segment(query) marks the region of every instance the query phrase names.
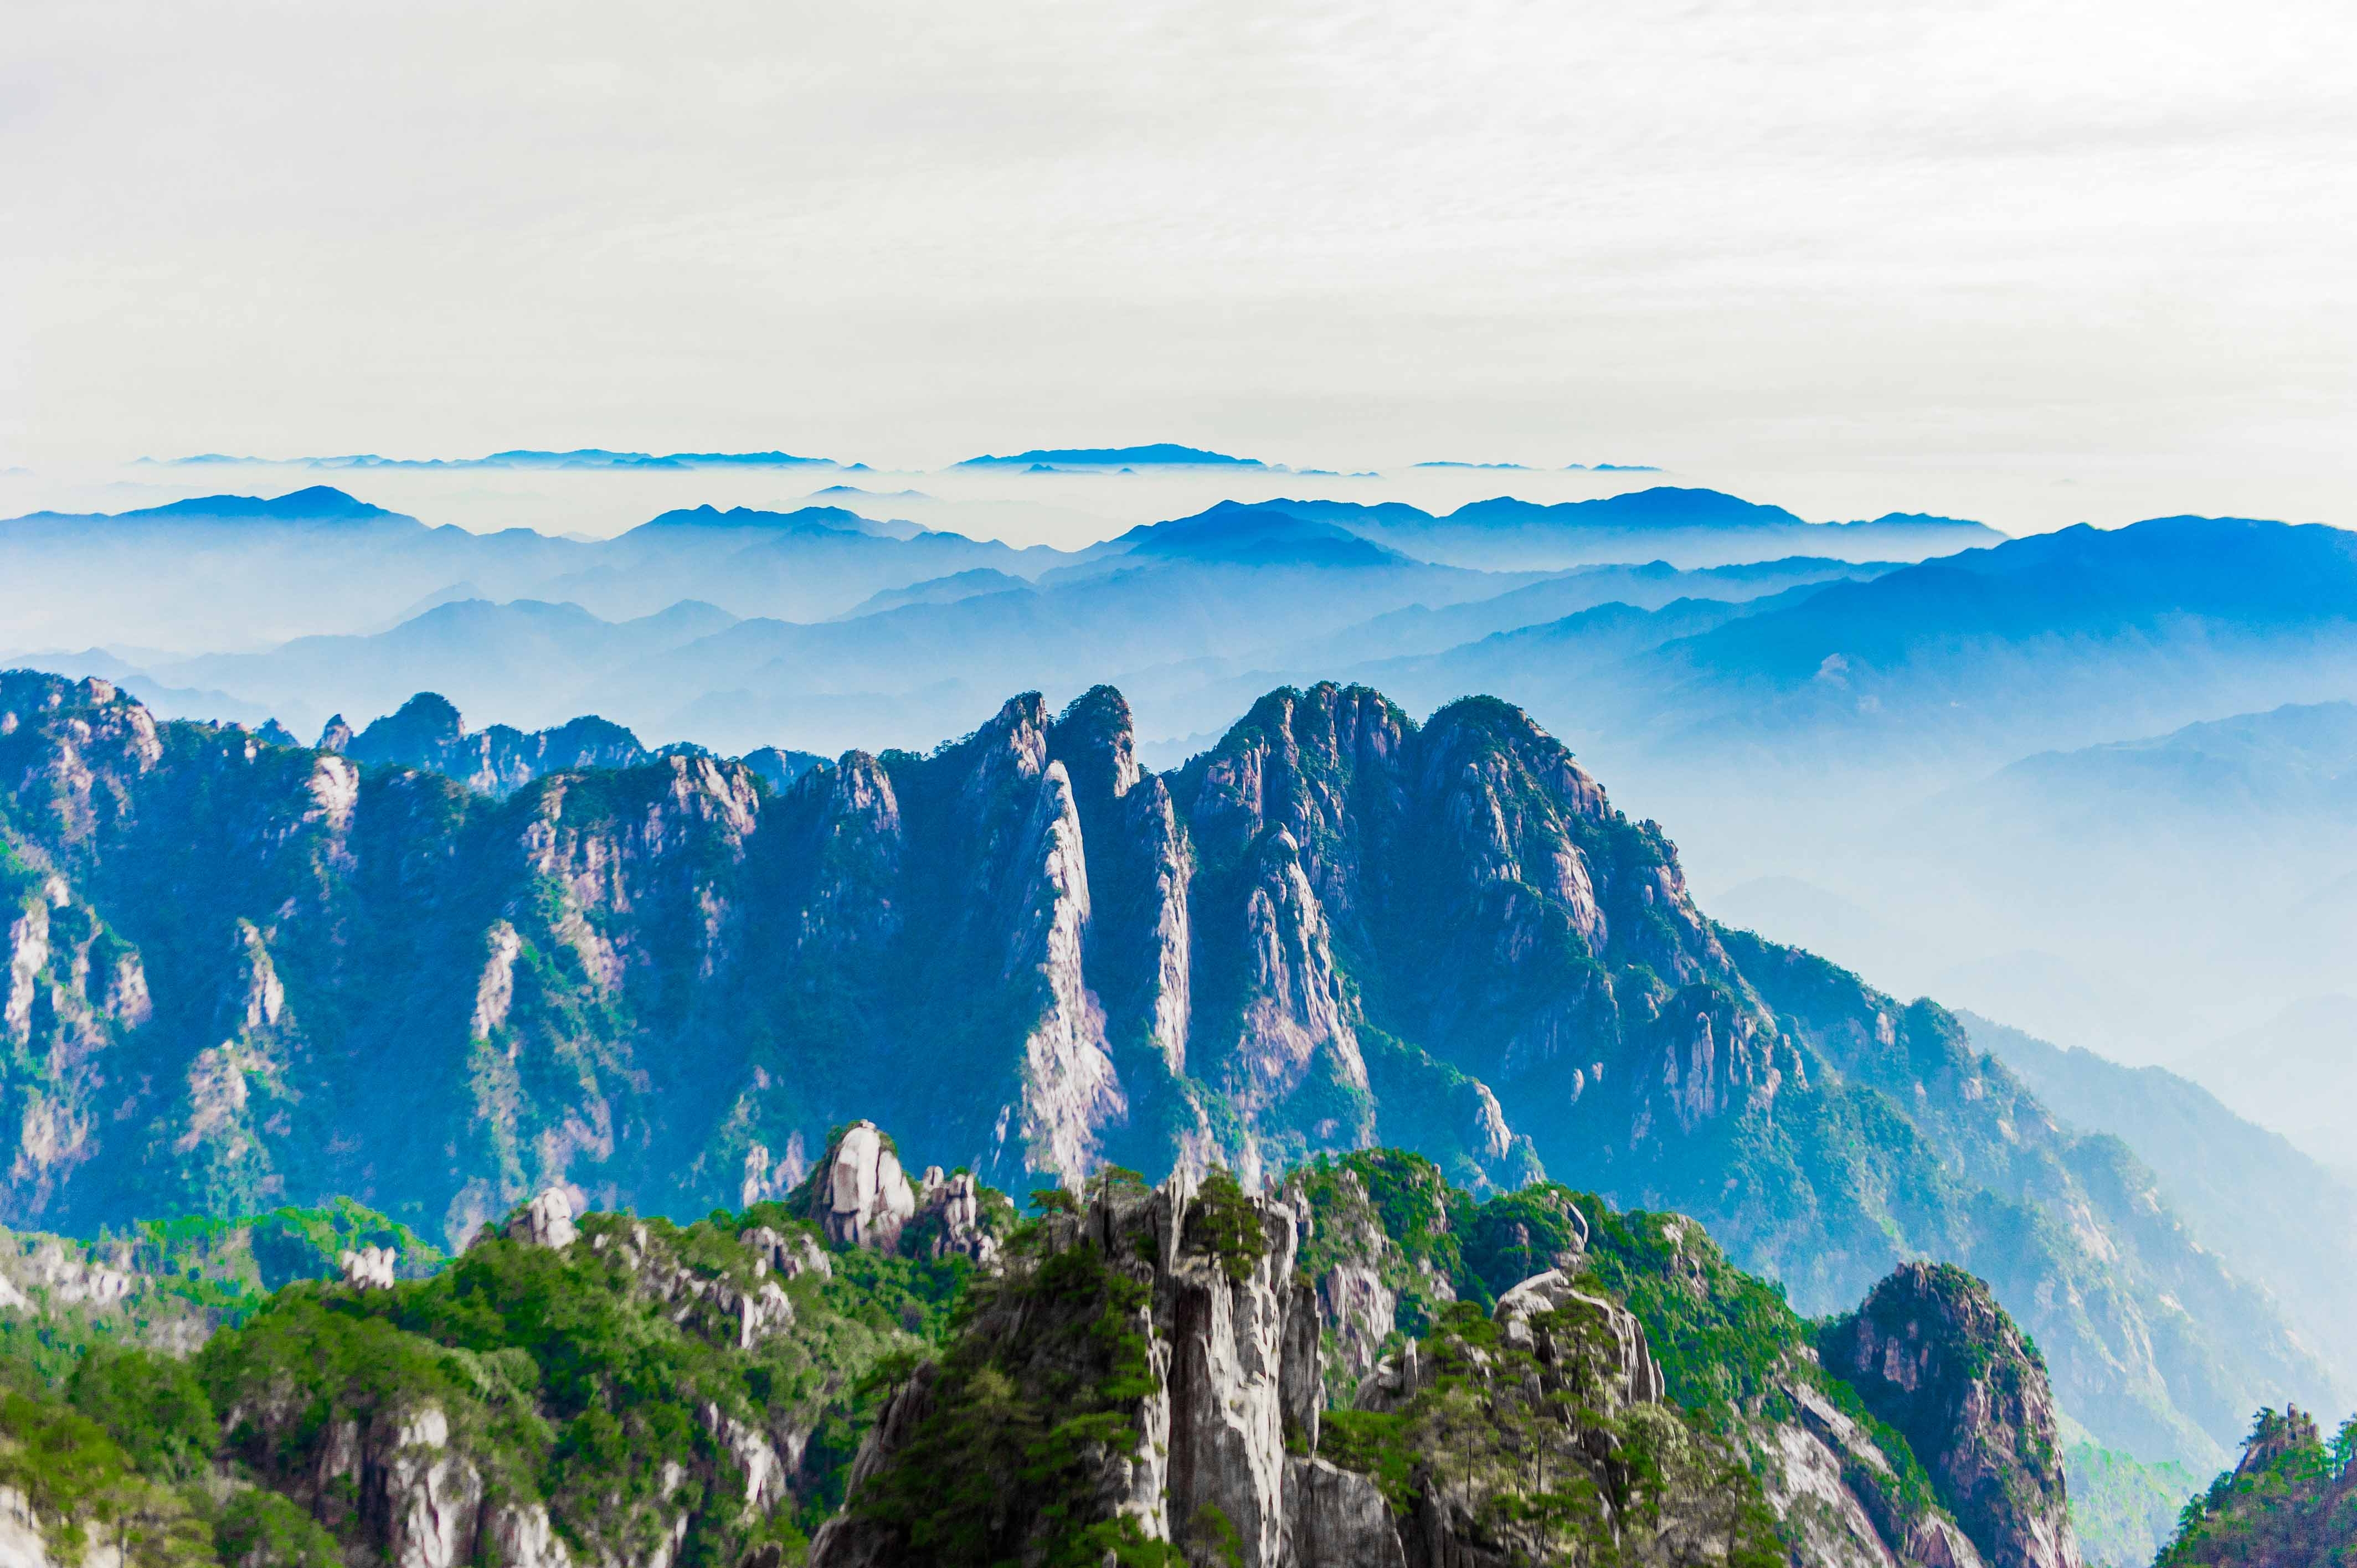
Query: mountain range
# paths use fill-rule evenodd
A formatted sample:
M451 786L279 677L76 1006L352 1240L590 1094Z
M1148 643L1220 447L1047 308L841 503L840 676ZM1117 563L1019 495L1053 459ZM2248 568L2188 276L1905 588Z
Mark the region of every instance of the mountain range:
M427 525L322 485L270 499L218 495L119 514L36 513L0 522L0 568L33 590L13 630L21 649L124 642L190 650L238 651L306 634L336 634L382 622L463 582L483 598L571 601L606 618L636 619L686 598L709 601L737 616L817 619L845 611L871 595L983 567L1033 580L1054 568L1136 552L1161 557L1201 548L1194 519L1139 530L1079 552L1007 546L823 505L781 511L703 507L666 512L608 541L562 540L519 528L481 534ZM1706 490L1656 489L1565 510L1493 500L1517 516L1518 570L1552 571L1600 560L1625 560L1622 510L1642 511L1648 560L1677 556L1680 564L1717 564L1804 553L1855 558L1856 529L1807 524L1776 509L1757 509ZM1295 516L1299 533L1385 544L1408 513L1437 527L1448 521L1395 505L1355 522L1310 517L1318 503L1282 502L1260 509L1265 530ZM1878 559L1910 559L2000 537L1975 523L1966 537L1935 530L1900 531ZM1729 508L1774 516L1773 526L1728 521ZM1457 562L1408 550L1407 555L1444 566Z
M693 1213L782 1193L802 1179L834 1124L871 1109L989 1179L1228 1164L1252 1182L1376 1141L1418 1148L1477 1190L1507 1190L1543 1172L1638 1205L1691 1212L1811 1313L1833 1309L1910 1255L1948 1257L1983 1273L2047 1349L2065 1408L2113 1445L2210 1464L2235 1439L2249 1409L2287 1389L2330 1401L2337 1375L2262 1290L2222 1263L2118 1141L2073 1133L1937 1005L1901 1004L1810 955L1713 924L1695 906L1662 829L1621 815L1561 745L1508 703L1469 698L1418 724L1371 690L1329 686L1270 693L1213 747L1168 774L1143 770L1121 695L1098 688L1058 714L1033 694L932 753L854 751L778 787L753 768L699 754L533 779L501 800L435 775L154 716L110 686L14 673L0 685L0 776L11 892L8 1119L24 1129L4 1200L9 1221L83 1228L168 1211L231 1214L342 1192L455 1244L553 1181L609 1204Z
M1220 505L1071 551L1014 548L831 507L674 510L607 542L430 528L322 488L268 501L224 498L109 518L33 518L0 526L22 663L118 682L163 714L279 724L307 738L338 713L362 725L424 689L527 732L596 712L658 743L690 742L724 753L921 746L983 723L1008 690L1039 689L1059 703L1109 680L1139 714L1141 756L1175 766L1272 687L1357 681L1426 712L1470 691L1504 693L1614 777L1620 797L1680 828L1695 875L1775 929L1820 934L1845 962L2129 1059L2172 1060L2357 986L2357 842L2312 795L2296 800L2278 780L2330 777L2329 725L2298 738L2278 708L2330 707L2355 687L2347 535L2328 528L2189 518L1987 543L1919 563L1911 555L1961 542L1921 520L1881 531L1883 561L1835 560L1866 525L1821 526L1715 492L1660 488L1587 504L1480 503L1441 517L1411 508L1292 500ZM1547 570L1492 571L1435 562L1450 537L1553 540ZM2192 752L2235 779L2233 812L2206 803L2201 769L2154 776ZM1683 569L1657 553L1682 538L1750 560ZM2147 830L2180 846L2165 865L2136 842ZM1592 546L1641 563L1564 564ZM1838 938L1812 911L1848 908Z

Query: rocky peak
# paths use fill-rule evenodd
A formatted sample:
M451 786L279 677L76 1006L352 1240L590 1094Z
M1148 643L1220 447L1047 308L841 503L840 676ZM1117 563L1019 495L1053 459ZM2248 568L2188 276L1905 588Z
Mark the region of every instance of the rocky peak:
M1080 796L1092 803L1119 800L1138 785L1144 776L1135 757L1131 709L1122 693L1112 687L1100 684L1072 701L1052 725L1049 733L1049 755L1064 762Z
M1875 1414L1904 1435L1932 1477L1935 1490L1993 1568L2080 1568L2080 1551L2069 1515L2058 1437L2058 1419L2043 1361L1979 1280L1952 1264L1906 1263L1878 1285L1858 1310L1827 1328L1819 1346L1827 1369L1850 1381Z
M916 1199L895 1149L876 1124L863 1119L844 1129L830 1145L807 1183L807 1210L832 1242L893 1250L902 1229L916 1211Z
M2345 1423L2330 1441L2323 1438L2313 1417L2295 1405L2259 1411L2236 1466L2194 1498L2180 1518L2178 1533L2158 1560L2164 1568L2333 1568L2357 1558L2357 1416Z
M1207 854L1225 859L1242 855L1273 828L1286 831L1298 849L1308 878L1339 921L1356 927L1382 902L1393 872L1384 851L1396 837L1406 803L1403 772L1415 725L1376 692L1327 682L1303 691L1287 688L1264 697L1208 757L1189 765L1189 826Z
M2269 1468L2285 1456L2300 1450L2316 1448L2321 1444L2318 1425L2311 1414L2290 1403L2280 1414L2271 1409L2261 1411L2233 1474L2239 1477Z
M909 1230L920 1234L924 1255L936 1259L953 1254L968 1257L987 1267L998 1257L999 1242L984 1223L983 1190L972 1174L963 1170L945 1175L938 1165L925 1170L918 1187L916 1217Z
M576 718L559 726L528 733L502 724L470 733L457 707L437 693L421 692L393 714L375 721L356 735L340 714L332 719L320 737L319 749L346 754L361 764L408 768L447 776L479 792L502 798L549 774L591 768L636 767L651 758L630 729L593 715Z
M1049 717L1043 697L1035 691L1008 700L986 724L940 757L955 775L963 776L958 796L962 822L968 832L987 836L1009 797L1040 778L1047 767Z

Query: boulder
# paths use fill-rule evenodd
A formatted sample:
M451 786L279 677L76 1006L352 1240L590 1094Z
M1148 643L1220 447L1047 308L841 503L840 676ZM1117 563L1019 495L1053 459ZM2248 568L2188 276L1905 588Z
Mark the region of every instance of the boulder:
M346 1251L339 1253L339 1263L344 1283L357 1289L391 1288L395 1282L395 1267L397 1253L393 1249L377 1246L366 1246L355 1251Z
M897 1155L875 1123L862 1120L847 1128L830 1151L816 1187L817 1218L832 1242L890 1250L896 1247L900 1231L916 1211L916 1198Z
M563 1187L552 1187L535 1197L510 1221L506 1234L511 1239L532 1245L561 1251L571 1244L578 1235L571 1197Z
M1546 1332L1532 1321L1543 1314L1558 1312L1591 1319L1601 1325L1605 1343L1610 1347L1605 1368L1609 1402L1616 1407L1661 1402L1664 1392L1663 1375L1648 1345L1644 1329L1633 1314L1616 1302L1575 1289L1569 1276L1561 1270L1550 1270L1520 1283L1501 1296L1492 1315L1508 1344L1524 1348L1536 1348ZM1549 1363L1557 1359L1549 1348L1541 1348L1541 1359Z

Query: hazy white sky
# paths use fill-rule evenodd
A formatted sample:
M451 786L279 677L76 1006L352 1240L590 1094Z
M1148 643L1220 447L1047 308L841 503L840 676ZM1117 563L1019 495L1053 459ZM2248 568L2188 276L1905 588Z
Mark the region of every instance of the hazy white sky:
M2356 522L2357 10L2341 0L1970 0L1339 6L1314 4L600 5L34 0L10 6L0 64L0 463L34 468L206 450L460 455L514 446L772 446L915 467L1018 446L1180 439L1303 465L1357 467L1437 457L1651 461L1821 517L1939 509L2021 528L2196 509Z

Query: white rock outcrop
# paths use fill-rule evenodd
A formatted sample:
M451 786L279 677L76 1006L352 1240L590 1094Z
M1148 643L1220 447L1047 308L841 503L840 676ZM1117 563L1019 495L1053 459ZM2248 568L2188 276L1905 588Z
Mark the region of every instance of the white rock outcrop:
M916 1197L896 1154L875 1123L862 1120L848 1127L831 1153L821 1185L822 1211L818 1218L831 1241L889 1249L916 1210Z
M339 1253L339 1263L344 1282L356 1289L390 1288L395 1283L396 1250L385 1247L366 1246L355 1251L346 1251Z
M553 1187L537 1195L510 1223L507 1233L512 1240L557 1251L566 1248L579 1236L572 1197L563 1187Z

